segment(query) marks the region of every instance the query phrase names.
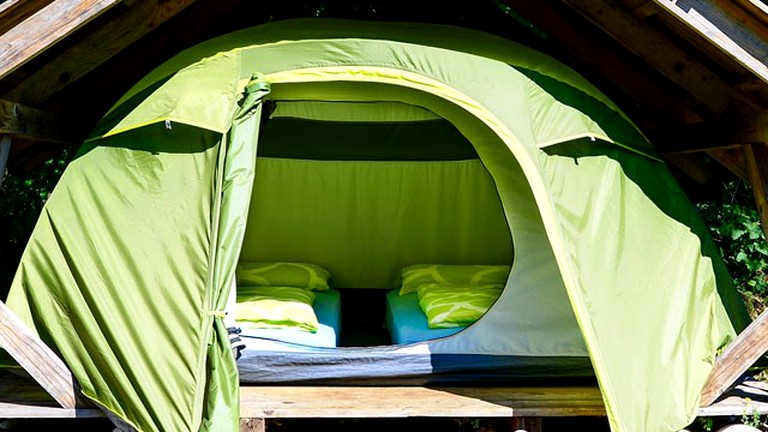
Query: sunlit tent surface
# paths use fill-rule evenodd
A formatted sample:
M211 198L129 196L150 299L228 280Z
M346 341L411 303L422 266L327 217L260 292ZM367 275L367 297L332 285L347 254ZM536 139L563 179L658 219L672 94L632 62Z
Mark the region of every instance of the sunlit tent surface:
M720 257L684 194L638 129L599 91L562 63L518 44L467 30L422 25L303 20L268 24L220 37L178 54L134 86L105 117L67 169L45 207L24 254L6 303L66 360L85 395L126 425L141 430L235 430L238 426L238 367L231 353L224 317L238 260L305 260L327 266L339 288L396 288L398 269L419 262L512 264L502 296L477 323L452 336L403 347L432 359L452 354L509 357L523 366L545 365L555 377L578 363L595 371L614 431L677 431L691 421L716 354L748 321ZM421 177L429 180L411 208L404 205L397 190L411 190ZM330 197L325 189L349 192Z

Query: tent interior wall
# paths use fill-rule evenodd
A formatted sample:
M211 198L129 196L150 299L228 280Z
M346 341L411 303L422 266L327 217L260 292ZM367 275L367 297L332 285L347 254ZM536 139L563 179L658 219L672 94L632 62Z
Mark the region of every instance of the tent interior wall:
M389 338L383 333L385 290L397 289L400 270L408 265L421 263L510 265L513 256L510 234L493 181L481 163L472 145L450 123L421 108L395 102L296 102L267 100L268 114L262 124L252 202L240 260L247 262L313 262L331 271L333 287L341 291L343 320L346 324L341 334L342 344L390 344ZM351 114L358 118L345 121Z

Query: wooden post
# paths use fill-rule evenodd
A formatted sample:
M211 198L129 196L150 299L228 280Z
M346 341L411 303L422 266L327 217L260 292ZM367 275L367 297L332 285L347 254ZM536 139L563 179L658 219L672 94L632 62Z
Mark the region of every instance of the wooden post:
M753 363L768 350L768 310L766 310L743 331L723 352L717 359L707 382L702 392L700 406L707 407L711 405L742 376Z
M515 432L542 432L542 417L511 417L511 430Z
M765 235L765 241L768 241L768 145L763 143L758 144L744 145L744 151L747 168L748 177L752 187L757 209L759 214L762 228Z
M63 361L36 335L25 326L21 321L4 303L0 301L0 346L8 352L30 376L64 408L74 409L78 401L76 385L71 372Z
M263 418L240 418L240 432L266 432L266 420Z
M5 172L6 165L10 151L11 142L11 138L8 136L1 136L0 139L0 190L1 190Z

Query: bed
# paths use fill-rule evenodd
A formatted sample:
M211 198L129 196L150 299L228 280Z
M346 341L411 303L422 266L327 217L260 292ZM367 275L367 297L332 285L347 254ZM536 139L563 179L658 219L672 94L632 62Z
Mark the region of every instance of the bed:
M338 345L341 326L341 297L339 291L329 288L330 273L316 264L284 262L245 262L239 264L237 270L237 299L235 321L241 331L240 338L245 344L245 349L271 349L277 344L286 344L309 347L333 348Z
M393 344L404 344L415 343L452 335L464 329L464 326L455 328L433 329L428 327L427 317L419 306L419 299L417 293L406 294L401 296L398 289L394 289L387 293L386 300L386 327L390 333Z
M341 307L340 294L337 290L329 289L330 290L315 293L316 298L312 306L316 315L318 323L316 333L303 330L290 328L254 328L248 322L236 321L241 330L240 337L246 345L246 349L258 349L270 347L274 347L276 342L312 347L332 348L338 345L341 328Z
M450 336L459 332L476 321L493 305L503 289L510 267L505 265L457 265L435 264L415 264L403 268L401 272L401 286L386 295L386 324L394 344L411 344Z

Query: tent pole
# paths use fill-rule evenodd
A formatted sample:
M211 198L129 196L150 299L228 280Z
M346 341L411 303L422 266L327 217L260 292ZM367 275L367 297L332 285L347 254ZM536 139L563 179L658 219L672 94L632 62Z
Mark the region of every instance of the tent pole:
M0 346L8 352L30 376L64 408L73 409L78 405L79 399L75 381L68 367L42 340L25 326L22 321L0 300Z
M11 140L10 136L4 135L0 137L0 188L1 190L5 172L6 166L10 151L11 144Z

